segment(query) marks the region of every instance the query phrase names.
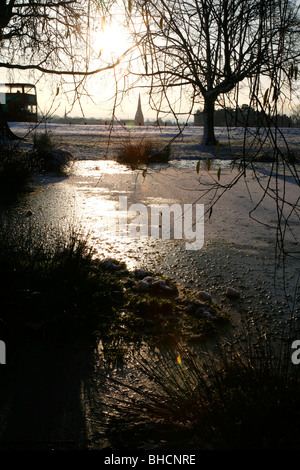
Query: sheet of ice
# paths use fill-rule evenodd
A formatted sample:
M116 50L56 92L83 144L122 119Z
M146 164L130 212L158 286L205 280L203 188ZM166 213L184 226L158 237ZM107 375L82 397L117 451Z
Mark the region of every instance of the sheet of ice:
M151 166L144 175L142 170L133 170L112 160L114 151L130 138L142 139L149 138L166 142L177 134L176 127L149 127L125 129L118 125L112 129L102 125L69 125L47 124L47 129L56 139L75 153L77 160L71 168L68 177L53 175L38 176L37 191L27 196L17 210L24 214L30 209L39 222L51 223L55 225L80 224L91 234L91 241L99 256L112 257L126 262L130 268L144 266L149 269L159 270L185 284L208 290L220 300L227 285L240 290L254 312L259 302L261 312L270 309L280 315L283 310L288 311L289 302L284 295L285 287L292 302L300 303L299 293L295 296L299 270L299 221L294 213L290 213L291 206L286 205L283 212L278 211L281 195L291 204L296 203L300 196L299 187L292 175L285 173L280 165L274 170L270 164L257 164L257 171L247 170L245 176L237 171L223 153L212 159L209 169L205 159L215 157L212 153L204 153L199 145L203 128L190 126L184 129L183 135L177 139L175 158L167 164ZM185 240L155 240L150 237L133 241L130 237L113 236L107 228L117 213L119 196L128 196L128 204L141 203L148 207L152 204L174 204L204 203L207 212L215 199L210 219L206 213L205 228L205 243L203 249L192 252L186 250ZM279 276L274 285L274 276L278 276L279 271L275 271L275 251L280 233L278 223L282 214L288 218L288 225L284 229L286 247L292 254L285 266L285 284ZM300 129L289 128L282 130L284 138L293 146L300 146ZM240 144L244 129L232 128L230 132L231 142ZM228 139L228 131L222 128L216 128L218 138ZM16 134L29 128L27 124L13 124ZM222 192L238 175L238 181L229 190ZM196 167L198 157L204 158L197 174ZM263 190L269 184L269 196L262 198ZM279 309L275 306L275 300L286 305ZM270 179L271 172L279 177ZM39 132L45 131L45 127L40 126ZM111 137L109 148L106 142ZM249 129L250 134L256 129Z

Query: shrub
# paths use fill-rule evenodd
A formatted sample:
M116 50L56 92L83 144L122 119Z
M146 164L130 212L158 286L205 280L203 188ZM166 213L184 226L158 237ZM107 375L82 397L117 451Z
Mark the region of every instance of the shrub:
M54 149L56 146L52 134L48 131L46 130L45 132L41 133L35 133L33 138L34 148L40 157L41 156L42 156L50 150Z
M74 159L71 153L65 150L58 148L57 144L54 139L51 133L46 130L44 133L35 133L34 138L34 152L35 158L38 163L39 171L44 172L64 172L65 170Z

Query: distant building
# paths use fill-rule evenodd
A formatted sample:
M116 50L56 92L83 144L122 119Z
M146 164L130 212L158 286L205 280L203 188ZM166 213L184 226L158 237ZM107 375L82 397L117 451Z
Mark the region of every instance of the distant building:
M194 114L194 126L203 126L204 124L204 116L203 111L199 110Z
M138 105L135 117L135 125L140 126L144 126L144 118L141 106L141 102L140 95L139 96Z
M245 127L243 126L254 127L260 126L272 127L276 124L280 127L291 127L292 123L291 118L285 115L279 115L275 118L274 116L269 116L262 111L260 112L254 109L247 104L243 104L240 108L228 108L216 109L214 115L214 126L240 127L238 126ZM204 114L203 110L198 110L194 115L194 126L204 126Z

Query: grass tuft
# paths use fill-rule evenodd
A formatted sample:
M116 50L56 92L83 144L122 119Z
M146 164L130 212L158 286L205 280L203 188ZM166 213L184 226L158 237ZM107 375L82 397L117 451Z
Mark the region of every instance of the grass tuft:
M41 133L36 133L34 136L34 147L33 154L35 159L38 163L39 171L44 172L57 172L62 173L68 168L70 164L74 159L71 153L65 150L58 148L57 143L54 138L52 134L46 130L45 132Z
M146 164L160 162L166 162L169 160L171 151L170 146L165 147L161 148L158 143L149 139L144 141L143 139L139 141L134 141L130 140L124 143L117 156L117 160L121 163L126 163L132 165Z
M300 368L294 365L291 360L290 343L278 335L253 332L248 329L229 338L220 339L212 349L197 348L193 350L180 345L176 349L148 351L137 359L138 367L135 376L140 378L136 382L110 378L109 380L114 390L107 404L114 409L114 416L108 424L108 431L112 443L119 448L146 448L151 444L153 449L176 450L285 449L298 449L300 444ZM121 427L125 439L116 431ZM127 436L134 436L134 442Z
M93 258L92 251L87 239L78 231L74 230L69 233L39 233L31 223L30 218L22 223L0 221L0 275L2 280L0 287L1 311L0 318L2 327L8 335L26 334L54 338L63 338L75 332L92 331L96 328L108 328L116 315L115 311L123 300L123 289L117 274L109 271L101 261Z

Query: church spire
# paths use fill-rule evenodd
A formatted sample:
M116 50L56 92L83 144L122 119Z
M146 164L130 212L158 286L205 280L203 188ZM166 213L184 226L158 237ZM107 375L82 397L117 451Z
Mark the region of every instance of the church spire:
M139 96L138 105L135 117L135 124L138 125L143 126L144 124L144 118L141 106L141 102L140 93Z

